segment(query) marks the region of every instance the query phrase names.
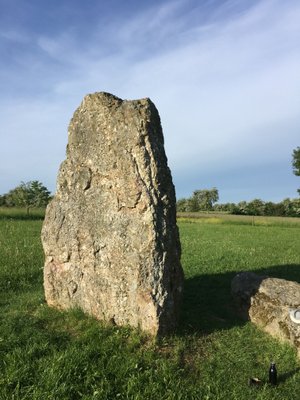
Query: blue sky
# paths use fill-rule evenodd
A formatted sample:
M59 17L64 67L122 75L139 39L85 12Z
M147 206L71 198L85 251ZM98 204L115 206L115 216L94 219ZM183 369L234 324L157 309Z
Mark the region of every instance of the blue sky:
M178 198L190 196L195 189L218 187L221 202L261 199L279 201L287 197L296 198L300 180L292 174L291 156L293 149L300 145L300 2L296 0L160 0L105 0L0 0L0 193L5 193L22 181L39 180L54 192L58 167L65 157L68 123L85 94L100 91L107 91L125 99L151 98L159 110L165 138L165 146Z

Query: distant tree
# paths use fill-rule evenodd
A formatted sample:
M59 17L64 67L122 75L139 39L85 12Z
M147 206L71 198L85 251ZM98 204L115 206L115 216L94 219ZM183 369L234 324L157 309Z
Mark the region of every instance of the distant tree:
M183 198L177 201L176 206L177 212L184 212L186 211L187 199Z
M299 216L300 212L300 199L293 199L287 198L277 205L281 208L282 213L281 215L293 217L294 216Z
M197 205L198 210L203 210L207 211L212 210L213 206L213 204L217 202L219 200L219 196L217 188L213 187L215 188L209 189L203 189L194 191L192 198L195 202Z
M297 147L297 148L293 150L293 155L292 153L293 161L292 159L293 172L296 176L300 176L300 147ZM297 190L300 195L300 188Z
M247 213L247 203L246 201L242 201L237 204L236 214L242 215L246 215Z
M199 205L196 198L193 195L192 197L187 199L185 207L185 211L188 212L196 212L200 210Z
M266 202L264 206L264 215L269 216L276 216L277 214L277 208L275 203L268 201L270 202Z
M214 209L215 211L224 212L232 214L235 214L239 212L237 205L234 203L225 203L223 204L216 204L214 205Z
M276 203L274 206L274 215L277 216L285 216L285 208L281 201L280 203Z
M283 215L286 216L292 216L293 214L293 204L290 198L286 198L280 203L283 209Z
M246 213L249 215L264 215L264 207L265 203L260 199L255 199L247 203L246 209Z
M21 184L15 188L5 195L6 201L6 205L9 206L25 207L27 211L28 215L30 208L35 207L43 207L47 205L50 199L50 193L46 187L42 183L38 181L30 181L26 183L21 182Z
M297 147L297 148L293 150L293 167L293 171L296 176L300 176L300 147Z
M300 215L300 198L296 198L298 199L294 199L292 200L293 204L294 216L295 216L299 217Z
M0 195L0 206L4 206L5 204L5 195Z
M31 181L29 187L32 194L32 206L35 207L43 207L47 205L51 199L50 192L41 182L37 181Z

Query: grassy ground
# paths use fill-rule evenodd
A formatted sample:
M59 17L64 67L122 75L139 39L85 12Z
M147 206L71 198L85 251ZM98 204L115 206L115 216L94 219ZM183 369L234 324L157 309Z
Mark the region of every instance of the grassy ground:
M31 208L27 210L23 208L9 207L0 207L0 219L29 220L42 220L44 217L45 213L45 209L43 208Z
M300 225L270 223L264 226L248 223L224 223L201 220L194 223L187 221L179 221L183 253L182 260L186 279L181 322L176 334L156 341L130 328L120 328L99 323L75 310L67 313L49 309L44 302L42 279L43 256L40 240L41 219L25 219L20 215L0 217L0 400L28 399L32 400L123 399L225 399L300 399L300 364L293 349L287 345L281 344L260 331L252 325L236 318L230 295L230 282L235 273L242 270L252 270L258 273L300 281L300 256L299 251ZM271 360L276 360L279 376L279 385L275 388L268 386L267 379L269 364ZM247 382L252 375L262 379L264 383L260 388L249 388Z
M268 226L285 226L289 227L296 226L300 227L300 218L290 217L280 217L276 216L272 217L260 216L254 216L234 215L226 213L218 212L179 212L177 215L179 220L187 222L202 222L216 224L214 223L231 224L245 225Z

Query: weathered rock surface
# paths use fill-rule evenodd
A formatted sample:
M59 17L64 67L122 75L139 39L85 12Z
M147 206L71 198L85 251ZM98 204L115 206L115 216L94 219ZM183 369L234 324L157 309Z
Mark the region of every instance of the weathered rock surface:
M99 319L110 321L118 325L132 325L153 334L165 333L173 329L176 325L183 281L183 274L180 262L180 245L176 219L174 188L164 149L163 136L158 111L149 99L124 101L110 94L101 92L86 96L70 122L66 160L61 165L57 182L57 191L47 210L42 232L42 241L45 254L44 285L47 304L62 309L78 307Z
M287 341L294 345L297 349L300 357L300 325L291 320L289 314L290 309L295 309L300 308L300 284L282 279L260 276L246 271L235 276L232 282L231 290L240 312L243 317L248 319L268 333L282 340Z

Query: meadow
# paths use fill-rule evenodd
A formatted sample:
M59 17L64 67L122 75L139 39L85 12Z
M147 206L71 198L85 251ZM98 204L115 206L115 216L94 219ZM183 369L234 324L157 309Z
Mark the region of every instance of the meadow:
M43 290L43 255L40 238L43 215L41 211L27 216L20 210L0 211L0 400L19 400L136 399L150 400L163 399L225 399L269 399L292 400L300 398L300 363L293 348L274 339L262 332L249 322L242 321L236 315L230 292L230 282L237 272L247 270L300 282L300 219L266 219L264 223L242 218L232 220L227 216L186 216L178 220L182 246L182 262L185 273L185 285L181 319L177 331L172 335L155 340L136 330L126 327L121 328L96 321L77 310L62 312L50 308L45 304ZM277 363L279 384L273 388L267 383L269 364L273 360ZM263 382L260 387L248 387L249 377L259 377Z

